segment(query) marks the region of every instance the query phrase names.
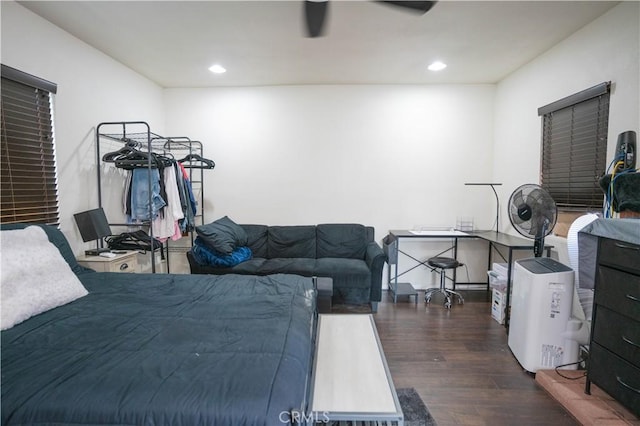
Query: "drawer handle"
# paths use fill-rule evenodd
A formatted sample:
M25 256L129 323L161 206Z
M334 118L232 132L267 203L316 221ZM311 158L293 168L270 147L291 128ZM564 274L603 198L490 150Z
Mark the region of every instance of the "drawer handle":
M618 376L616 376L616 380L623 386L628 389L638 394L640 394L640 390L633 387L629 385L622 381L622 379Z
M632 341L625 336L622 336L622 340L628 344L633 345L631 346L639 347L640 349L640 344L638 344Z
M120 270L123 271L129 268L129 265L126 263L124 263L120 265Z
M632 250L636 251L640 251L640 247L627 245L616 241L615 246L619 248Z
M627 293L626 298L636 302L640 302L640 298L634 296L629 294L628 295Z

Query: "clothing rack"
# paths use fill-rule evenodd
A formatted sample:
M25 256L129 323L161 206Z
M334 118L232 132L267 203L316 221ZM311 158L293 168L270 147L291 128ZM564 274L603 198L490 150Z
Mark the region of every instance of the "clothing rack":
M194 169L200 171L196 181L200 188L199 206L197 214L200 218L201 223L204 223L204 195L202 190L204 178L203 170L215 168L215 163L203 157L202 143L198 141L192 141L187 137L164 137L152 132L148 123L141 121L122 121L120 122L102 122L96 128L96 152L98 199L99 207L103 207L103 179L100 165L104 162L112 162L116 167L124 169L147 168L151 177L152 169L172 166L175 161L185 161L184 168L189 171L190 180L193 186ZM155 237L151 220L138 223L109 224L113 226L146 227L152 242ZM121 149L108 153L101 152L101 145L108 141L123 145ZM169 238L160 249L161 256L167 260L167 273L170 272L169 255ZM153 192L151 179L148 180L149 207L149 217L153 217ZM155 250L150 250L151 272L156 273ZM175 158L178 152L186 154L184 158ZM189 232L193 244L193 232Z
M200 222L200 225L204 225L204 170L215 168L215 162L204 157L203 150L203 145L201 141L196 141L184 136L182 137L174 137L156 140L155 143L159 142L163 142L162 147L165 153L174 155L178 161L182 163L183 167L189 171L189 179L194 193L198 192L198 204L200 207L194 218ZM192 246L194 239L194 235L191 231L190 236Z

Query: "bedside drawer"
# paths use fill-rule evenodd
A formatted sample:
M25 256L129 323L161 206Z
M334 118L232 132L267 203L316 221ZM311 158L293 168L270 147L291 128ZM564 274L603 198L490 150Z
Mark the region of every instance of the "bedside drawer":
M124 272L133 273L137 272L138 266L137 260L136 256L132 256L127 258L118 260L110 263L109 272Z
M640 368L635 367L595 343L591 345L590 358L590 365L594 367L589 369L589 379L594 383L612 396L622 404L628 408L636 415L640 415Z
M629 318L618 314L602 306L598 306L596 310L596 320L594 324L593 337L593 341L606 348L636 366L640 368L640 322L631 321Z
M613 240L606 238L600 238L599 257L599 263L629 271L635 273L640 274L640 246L622 241Z
M598 269L596 280L596 287L594 303L605 306L612 310L627 316L637 321L640 321L640 276L630 274L600 265Z
M116 257L108 258L97 256L84 256L78 259L78 263L82 266L92 269L97 272L116 272L137 273L138 271L137 252L132 251L122 254L117 254Z

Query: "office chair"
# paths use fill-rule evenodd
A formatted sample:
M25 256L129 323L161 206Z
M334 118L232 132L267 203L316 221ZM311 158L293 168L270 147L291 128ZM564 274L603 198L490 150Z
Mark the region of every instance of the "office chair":
M463 304L464 300L461 294L455 291L446 288L446 271L449 269L454 269L464 265L455 259L446 257L434 257L427 260L427 264L435 270L438 270L440 274L440 287L436 288L430 288L425 291L425 302L429 305L433 294L438 293L443 294L445 298L444 307L451 310L452 298L458 297L458 303Z

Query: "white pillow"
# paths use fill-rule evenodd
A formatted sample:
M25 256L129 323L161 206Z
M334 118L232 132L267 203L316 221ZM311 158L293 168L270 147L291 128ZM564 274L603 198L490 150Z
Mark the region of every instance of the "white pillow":
M6 330L33 316L70 302L88 294L86 290L57 249L49 240L43 229L37 226L31 226L18 230L6 230L0 232L0 300L1 304L0 321L0 330Z

